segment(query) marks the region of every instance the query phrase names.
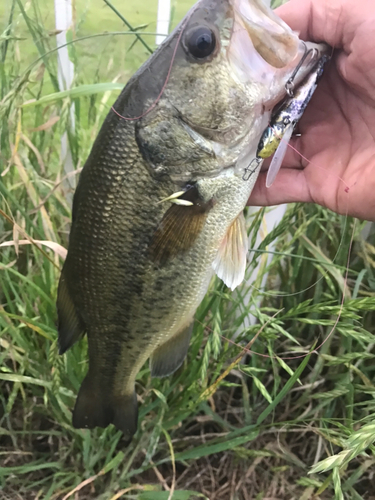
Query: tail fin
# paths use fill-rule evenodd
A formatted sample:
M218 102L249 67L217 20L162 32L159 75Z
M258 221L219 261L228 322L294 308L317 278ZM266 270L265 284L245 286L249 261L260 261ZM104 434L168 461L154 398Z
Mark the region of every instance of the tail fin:
M88 373L82 384L78 395L73 413L73 427L78 428L106 427L112 422L117 429L121 430L124 434L125 438L131 440L137 429L138 409L136 393L134 392L128 395L115 395L111 390L101 389L98 383L94 383L93 377Z

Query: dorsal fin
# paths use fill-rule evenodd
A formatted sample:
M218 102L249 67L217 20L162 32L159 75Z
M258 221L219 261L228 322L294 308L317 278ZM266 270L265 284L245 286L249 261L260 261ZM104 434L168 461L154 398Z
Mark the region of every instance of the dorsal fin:
M248 250L248 239L243 212L241 212L228 229L227 233L221 244L216 258L212 265L214 270L219 278L223 280L226 285L233 290L243 281L245 275L247 254Z

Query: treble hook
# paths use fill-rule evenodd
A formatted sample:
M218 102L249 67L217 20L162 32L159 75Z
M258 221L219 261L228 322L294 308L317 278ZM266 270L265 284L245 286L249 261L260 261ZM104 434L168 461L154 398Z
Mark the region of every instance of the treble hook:
M310 53L316 51L316 49L312 48L308 50L307 45L303 41L305 51L300 61L293 72L291 76L288 80L285 85L285 88L289 97L294 97L294 80L296 76L307 57Z

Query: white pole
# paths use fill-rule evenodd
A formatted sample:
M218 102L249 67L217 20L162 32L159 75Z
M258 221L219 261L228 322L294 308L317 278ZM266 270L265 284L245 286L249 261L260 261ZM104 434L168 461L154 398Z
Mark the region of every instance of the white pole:
M159 46L165 39L169 32L170 19L171 7L171 0L158 0L157 24L157 28L156 45Z
M58 79L59 87L61 91L70 89L74 78L74 66L69 57L68 47L63 47L67 42L66 33L72 26L73 21L72 0L54 0L55 6L55 22L56 30L61 31L56 36L57 47L60 47L57 52L58 64ZM74 167L67 134L65 131L61 139L61 158L64 165L64 172L67 174L73 171ZM76 183L74 177L70 177L65 184L68 190L67 197L68 201L72 201L72 191L75 187ZM70 109L70 123L71 131L74 132L75 126L74 106L72 105Z

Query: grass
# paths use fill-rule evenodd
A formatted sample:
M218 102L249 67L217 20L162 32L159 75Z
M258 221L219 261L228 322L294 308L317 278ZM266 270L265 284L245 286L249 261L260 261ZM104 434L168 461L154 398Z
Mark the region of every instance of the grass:
M78 431L71 426L71 409L87 366L86 340L81 342L61 358L57 353L55 299L61 259L56 251L35 245L2 246L0 266L0 499L88 499L111 500L122 498L145 500L203 498L212 500L285 499L373 499L375 387L374 380L375 239L372 227L334 214L317 206L290 206L281 224L270 232L264 231L264 209L247 218L254 245L256 233L263 232L263 242L251 253L247 277L261 261L255 283L247 282L233 295L216 279L198 311L187 363L172 378L151 381L147 365L140 372L136 383L140 402L139 431L128 448L114 428ZM1 6L2 35L0 39L0 166L0 243L13 240L49 240L66 247L70 217L60 157L60 138L69 125L70 102L75 103L76 133L71 138L74 166L81 168L100 125L116 95L111 82L124 82L147 57L147 50L129 34L97 37L75 42L70 55L76 64L75 94L60 94L38 106L21 106L29 100L56 93L56 53L46 54L54 48L52 2L12 0ZM76 2L75 38L125 30L122 21L99 0ZM141 31L153 31L156 3L118 2L113 3L133 26L146 25ZM176 3L174 22L187 10L189 1ZM345 288L346 265L352 233L354 240ZM242 350L259 333L251 348L261 355L247 354ZM270 243L277 242L271 261L266 260ZM265 290L257 290L265 273L269 273ZM95 93L94 83L103 83L105 92Z

